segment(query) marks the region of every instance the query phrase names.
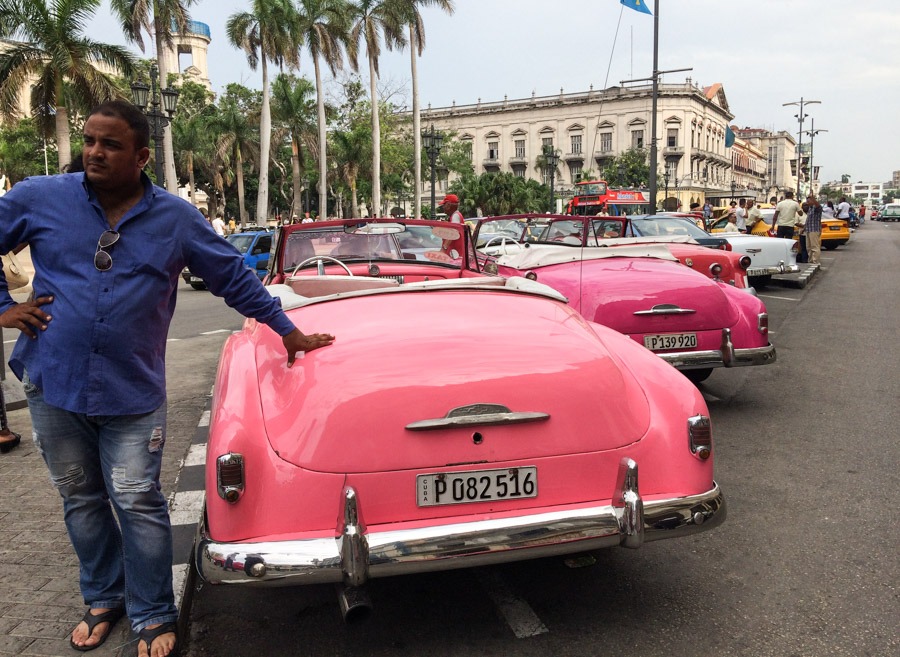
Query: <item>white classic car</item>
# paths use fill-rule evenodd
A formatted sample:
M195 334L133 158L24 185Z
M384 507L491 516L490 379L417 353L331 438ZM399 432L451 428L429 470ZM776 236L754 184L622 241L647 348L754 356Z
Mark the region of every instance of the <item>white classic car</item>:
M800 271L796 259L798 254L799 246L795 240L737 233L717 233L713 235L700 228L690 218L668 215L629 216L629 224L626 230L626 236L664 236L687 235L692 237L700 244L714 245L724 238L734 252L745 254L751 258L751 263L747 270L747 276L751 285L767 284L773 274L794 273Z

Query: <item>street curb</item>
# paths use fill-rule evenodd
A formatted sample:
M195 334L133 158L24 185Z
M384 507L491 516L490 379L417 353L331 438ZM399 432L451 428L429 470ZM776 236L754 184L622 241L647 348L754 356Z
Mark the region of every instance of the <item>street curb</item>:
M187 454L181 462L173 491L170 496L170 517L173 541L173 555L172 568L175 602L179 610L178 626L179 636L187 638L188 634L191 603L196 584L196 571L194 559L194 549L198 526L205 503L205 474L206 448L209 430L211 393L206 409L202 414Z
M799 274L783 275L776 275L772 278L789 287L802 289L806 287L811 279L820 271L821 264L812 264L805 267Z

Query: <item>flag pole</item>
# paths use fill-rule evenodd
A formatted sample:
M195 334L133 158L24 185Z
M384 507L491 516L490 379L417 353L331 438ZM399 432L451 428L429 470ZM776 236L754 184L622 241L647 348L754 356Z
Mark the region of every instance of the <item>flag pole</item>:
M657 0L654 4L654 11L653 15L654 25L653 48L652 91L651 126L650 162L649 175L649 196L653 212L657 212L657 165L658 159L657 126L658 86L659 82L658 55L659 15L661 2Z

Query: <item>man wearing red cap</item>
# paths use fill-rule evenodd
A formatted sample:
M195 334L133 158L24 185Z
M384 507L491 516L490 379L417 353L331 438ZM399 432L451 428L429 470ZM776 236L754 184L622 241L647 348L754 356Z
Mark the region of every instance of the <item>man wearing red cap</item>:
M464 223L464 216L458 211L459 203L458 197L454 194L446 194L441 204L441 206L448 217L448 222L461 224Z

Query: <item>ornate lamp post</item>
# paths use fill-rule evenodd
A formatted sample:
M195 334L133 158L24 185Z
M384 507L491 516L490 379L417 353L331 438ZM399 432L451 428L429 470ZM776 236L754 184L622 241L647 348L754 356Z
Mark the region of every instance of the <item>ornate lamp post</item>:
M555 191L554 193L555 176L556 170L560 157L552 146L544 146L544 154L546 165L549 169L550 185L550 209L551 213L555 213Z
M160 89L158 84L159 76L157 65L152 63L149 72L151 82L150 86L138 81L132 82L131 87L135 105L147 116L155 149L155 172L158 186L165 187L163 155L163 140L164 132L176 110L178 95L178 91L172 88ZM165 112L160 112L160 105Z
M300 218L302 221L310 211L309 200L309 192L310 180L308 176L305 176L302 180L302 184L304 188L304 193L305 197L303 210L304 216Z
M737 188L736 180L732 179L730 187L731 187L731 201L735 201L736 186Z
M663 176L665 192L664 209L668 211L668 193L669 187L670 175L668 167L664 170ZM677 187L677 181L676 183L676 189ZM654 206L654 210L656 209Z
M803 123L807 115L803 111L805 105L816 104L821 104L821 101L815 100L806 100L802 98L798 101L783 103L783 106L799 106L799 113L795 115L799 122L799 137L797 151L798 155L797 162L797 199L801 198L802 164L803 155L802 150Z
M435 132L433 123L427 131L423 131L422 136L422 145L429 159L430 167L431 201L431 218L434 219L436 215L436 200L435 177L436 160L442 147L444 136L439 132Z

